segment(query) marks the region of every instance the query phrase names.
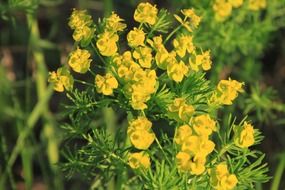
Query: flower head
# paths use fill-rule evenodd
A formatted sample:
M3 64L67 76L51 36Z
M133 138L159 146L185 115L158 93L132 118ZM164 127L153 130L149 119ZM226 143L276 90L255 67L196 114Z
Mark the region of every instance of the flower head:
M176 82L181 82L188 72L188 68L184 63L182 60L178 63L175 63L175 62L171 64L167 65L167 73L170 78Z
M118 49L116 42L119 40L119 36L116 34L108 32L103 32L105 33L100 34L97 43L96 41L96 45L100 52L103 56L111 56L115 55Z
M96 88L98 93L101 93L105 95L111 95L113 94L113 90L117 88L118 87L118 83L116 79L112 74L108 73L104 76L100 76L102 75L97 74L95 78L95 82Z
M122 21L125 21L119 17L116 13L112 12L112 14L107 18L106 19L106 23L105 30L106 32L115 33L119 31L123 31L126 27L126 24L122 23Z
M241 129L235 130L234 143L235 141L236 146L243 148L246 148L253 145L255 141L254 136L254 129L252 125L246 122L245 121Z
M237 177L233 174L230 174L227 168L226 162L225 164L224 162L219 164L216 167L210 170L209 169L210 178L210 182L212 187L216 190L221 190L219 189L226 190L230 190L234 189L238 181Z
M149 168L151 164L150 161L149 155L145 152L141 151L143 152L130 153L128 159L128 164L129 164L131 168L136 169L141 168L145 169Z
M54 84L54 90L59 92L63 92L65 88L67 90L72 90L74 81L72 75L70 75L70 73L67 68L61 67L62 68L58 68L56 72L54 71L50 72L49 75L48 81Z
M156 7L147 2L145 3L140 3L135 11L134 16L134 20L140 23L147 23L151 25L154 25L157 19L157 15L158 11Z
M129 46L133 47L142 46L144 45L145 33L140 29L135 28L129 32L127 36L127 39Z
M178 37L173 40L173 45L178 56L180 56L182 59L185 55L187 50L188 53L192 53L194 51L195 47L192 41L192 36L188 35L183 35Z
M75 51L71 52L68 62L69 66L73 69L73 71L80 73L86 73L88 70L90 66L90 64L92 60L90 58L91 54L87 51L89 50L81 49L78 47Z
M75 30L84 26L90 26L92 23L92 19L90 15L88 13L87 15L87 10L79 10L73 9L68 25L73 29L75 29Z

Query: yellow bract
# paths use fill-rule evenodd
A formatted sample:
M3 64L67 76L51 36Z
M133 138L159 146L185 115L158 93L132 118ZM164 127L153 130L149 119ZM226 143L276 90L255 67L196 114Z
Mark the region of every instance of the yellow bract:
M188 35L182 35L178 37L173 40L173 45L178 56L180 56L182 59L185 55L187 50L188 53L192 53L195 49L195 47L192 41L192 36Z
M146 118L144 117L138 117L137 119L130 122L127 132L131 142L137 149L144 150L148 149L149 147L153 142L155 138L155 135L151 130L152 123Z
M175 143L180 144L178 145L182 145L182 144L185 140L187 137L192 135L192 130L189 125L185 125L187 124L181 126L177 129L174 139Z
M82 26L84 27L79 28L76 30L74 32L72 36L74 40L78 42L79 41L88 39L92 38L94 31L93 29L87 26Z
M91 27L92 21L92 19L90 15L88 15L86 10L76 10L74 9L70 17L69 25L73 30L74 28L74 32L72 36L74 40L78 42L81 41L86 41L90 40L93 36L94 30L96 29Z
M180 16L179 16L175 14L174 15L175 19L184 27L190 32L192 32L194 28L197 28L201 20L201 18L195 14L194 10L192 9L185 9L181 10L181 11L184 16L185 16L183 20Z
M195 155L191 155L185 152L178 152L178 154L176 156L177 162L177 166L180 171L185 172L189 172L194 175L198 175L202 174L205 170L205 166L206 160L205 156L199 154Z
M108 32L103 32L105 33L100 34L97 42L96 43L97 47L102 55L107 56L111 56L115 55L118 49L117 46L116 42L119 40L119 36L117 34Z
M208 114L203 114L205 115L200 115L192 118L190 122L192 127L193 127L196 133L201 136L208 136L212 134L212 132L217 130L216 128L216 124L214 120L212 120Z
M134 52L133 53L133 57L138 60L138 61L141 66L141 67L145 68L149 68L151 67L151 63L153 59L152 56L151 51L152 53L152 49L146 46L144 47L140 47L136 48Z
M90 59L89 59L91 55L88 51L83 49L77 48L75 51L71 52L68 62L69 66L73 69L73 71L80 73L86 73L88 70L90 66L90 64L92 60Z
M123 31L126 27L126 24L122 23L122 21L125 21L119 17L116 13L112 12L112 14L107 18L106 19L106 25L104 29L105 29L105 32L115 33L119 31Z
M128 163L131 168L136 169L140 168L145 169L149 168L151 164L150 161L149 155L145 152L138 152L136 153L130 153L128 157Z
M140 3L135 11L134 16L134 20L140 23L147 23L151 25L154 25L157 19L157 15L158 11L157 8L149 3L145 2L147 3Z
M217 104L231 105L234 99L238 96L238 92L243 92L242 85L243 87L243 83L237 82L239 81L228 79L230 80L221 80L218 85L216 90L212 96L210 101Z
M97 75L96 74L95 81L96 88L98 93L101 93L105 95L112 95L113 93L113 89L116 89L118 87L118 83L116 79L112 74L108 73L105 76Z
M143 46L144 44L145 37L145 33L142 30L135 28L129 32L127 36L127 40L130 47L132 47Z
M176 82L181 82L188 72L188 68L184 63L182 60L179 63L175 62L169 63L167 66L167 73L170 78Z
M191 105L187 104L185 98L176 98L170 106L169 104L168 110L172 113L170 114L174 114L174 117L177 117L184 122L188 123L195 110L195 108Z
M253 145L255 141L254 136L254 129L252 125L246 122L244 122L242 129L238 130L235 131L234 141L236 146L238 146L242 148L246 148Z
M190 57L189 59L189 63L191 70L197 71L196 72L200 70L200 68L205 71L209 70L211 67L212 63L210 55L210 51L206 51L206 52L201 53L203 54L197 55L196 54L195 59L193 62Z
M86 10L79 10L73 9L68 25L73 29L75 29L75 30L84 26L90 26L92 23L92 19L90 15L88 15Z
M62 68L58 68L56 72L54 70L53 72L49 72L49 75L48 82L50 82L54 84L54 90L58 91L59 92L63 92L65 88L67 90L72 90L74 81L72 75L71 76L69 72L66 68L60 67Z
M238 182L238 181L237 177L233 174L230 174L228 171L226 163L220 163L214 168L210 170L209 170L211 186L216 190L230 190L234 189Z

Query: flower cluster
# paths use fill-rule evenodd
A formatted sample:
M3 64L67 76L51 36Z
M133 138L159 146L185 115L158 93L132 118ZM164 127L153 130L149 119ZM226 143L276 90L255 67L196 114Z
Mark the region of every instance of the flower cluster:
M76 42L80 42L85 45L88 45L90 41L93 36L95 29L92 25L93 22L91 17L87 12L86 10L78 10L74 9L70 17L69 23L68 23L71 28L72 29L74 30L73 37L73 38Z
M223 21L227 19L232 13L233 8L238 8L245 4L247 5L249 10L256 11L263 9L266 7L266 0L248 0L248 2L244 4L244 0L215 0L214 4L213 5L213 9L215 13L215 19L218 21Z
M155 134L151 131L152 123L145 117L138 117L138 118L130 122L128 128L127 133L131 142L134 147L140 150L147 150L153 142L155 138ZM142 151L143 152L135 153L131 153L129 156L129 165L133 168L137 168L141 167L148 168L150 167L150 160L148 155L146 152Z
M105 20L105 25L103 33L98 34L98 39L96 43L96 45L98 49L103 56L111 56L115 55L118 50L117 44L116 44L119 39L118 32L119 32L123 31L126 27L126 24L122 23L123 19L121 19L118 15L113 12L112 11L112 15Z
M203 115L199 115L191 118L189 124L185 124L179 127L178 128L174 139L176 143L180 146L180 150L176 156L178 168L183 172L188 172L194 175L198 175L202 174L205 170L205 166L207 157L214 149L215 143L209 139L209 137L213 131L216 131L216 125L214 119L213 121L207 113Z
M71 107L78 113L86 107L99 111L107 106L128 114L128 129L123 128L116 135L120 141L122 135L127 137L123 143L106 139L98 138L100 146L104 146L104 140L109 143L105 154L97 157L104 158L103 165L99 162L98 170L106 169L106 162L112 169L120 171L121 167L129 166L138 175L145 175L134 179L134 181L162 178L159 173L173 168L172 174L184 181L183 184L188 184L188 181L193 179L207 183L207 187L211 186L215 189L231 190L237 186L240 177L239 172L244 168L239 168L229 172L225 163L232 164L236 156L231 152L237 151L240 157L247 149L255 143L256 134L251 124L244 122L243 124L226 127L219 125L216 112L223 105L231 105L242 90L243 84L235 80L221 80L216 87L211 86L205 77L205 71L211 70L212 64L210 50L204 51L200 48L195 46L195 30L198 26L201 18L195 14L194 9L185 9L181 11L182 16L174 15L179 25L165 37L157 28L163 23L167 13L159 11L156 7L148 3L140 3L134 13L134 19L141 24L125 32L126 25L120 17L114 12L96 25L90 21L91 17L84 11L73 10L69 24L76 34L85 26L95 28L88 43L76 43L74 50L70 53L67 66L60 68L55 72L50 73L49 82L54 83L54 90L61 92L67 90L70 97L74 94L77 105L86 104L78 110L77 106ZM94 83L73 79L70 71L82 74L89 72L94 78ZM88 86L88 90L84 91L88 96L80 97L78 90L73 90L73 81ZM229 2L232 8L242 6L243 1L224 1L219 2ZM93 136L85 128L82 137L92 141ZM152 184L147 181L148 189L157 189ZM99 57L95 64L91 65L92 57ZM79 122L82 114L74 114L76 118ZM119 40L121 33L126 34L126 38ZM180 189L180 182L172 184ZM93 114L90 119L87 123L93 123ZM87 151L98 146L89 146ZM93 142L97 144L96 134ZM152 171L155 167L159 174ZM113 142L115 146L108 146ZM88 111L82 113L89 115ZM159 127L162 123L165 127ZM121 45L122 40L126 43ZM81 98L85 100L76 100Z
M215 165L217 166L209 171L211 184L212 187L217 190L231 190L235 188L238 182L238 181L237 177L233 174L230 174L228 170L227 165L226 163L221 163L217 165Z

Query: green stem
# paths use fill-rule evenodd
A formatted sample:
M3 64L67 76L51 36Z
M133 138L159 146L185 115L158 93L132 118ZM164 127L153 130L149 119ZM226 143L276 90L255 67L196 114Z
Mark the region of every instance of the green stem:
M171 165L171 163L167 156L160 143L158 139L157 138L156 136L155 139L155 140L158 145L158 146L161 150L167 162Z
M278 190L279 188L279 186L282 176L283 173L285 168L285 153L283 153L281 157L275 173L273 181L271 186L271 190Z
M166 38L164 42L165 45L169 39L183 26L181 25L180 25L174 29Z

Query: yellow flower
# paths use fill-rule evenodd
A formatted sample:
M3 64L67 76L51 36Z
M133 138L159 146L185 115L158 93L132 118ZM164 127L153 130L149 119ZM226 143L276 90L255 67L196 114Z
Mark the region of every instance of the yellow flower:
M184 98L175 98L173 102L173 104L169 105L168 109L169 109L170 112L179 112L180 107L185 105L186 103L186 99Z
M243 127L242 126L241 130L235 130L235 134L234 141L236 145L242 148L246 148L253 145L255 141L254 136L254 129L252 125L246 122L244 122Z
M54 90L59 92L63 92L65 88L67 91L72 90L74 81L72 76L66 68L62 67L60 69L59 67L55 73L55 71L51 72L49 72L49 75L48 82L50 82L54 84Z
M178 152L177 156L176 154L177 165L178 169L182 171L188 171L190 170L189 161L191 158L191 157L188 153L184 152Z
M72 36L73 38L76 42L83 41L87 41L91 39L93 37L94 29L87 26L84 26L76 29L75 30Z
M190 173L194 175L198 175L202 174L205 170L205 167L206 159L205 155L204 155L200 153L196 154L193 158L193 161L190 162L190 167L191 171Z
M209 154L214 150L215 144L210 140L205 137L193 135L192 136L188 136L185 138L181 148L182 151L187 152L193 154L201 154L205 156Z
M177 120L181 120L188 123L195 110L193 106L191 105L186 104L186 102L185 98L176 98L172 104L168 106L168 109L170 112L169 116L171 117L172 116Z
M192 130L189 125L185 125L187 124L183 125L178 128L174 138L175 143L176 143L180 145L184 142L185 138L187 138L187 137L192 135Z
M237 82L239 81L228 79L230 80L221 80L218 85L216 91L211 98L211 101L215 102L215 103L227 105L231 105L233 100L238 96L238 92L243 92L243 88L242 90L243 83Z
M155 138L155 134L151 131L150 131L152 124L146 117L138 117L138 118L130 122L129 125L127 132L131 142L137 149L145 150L149 148L149 147L153 142Z
M195 14L194 9L184 9L180 11L182 12L182 13L185 17L190 19L190 23L196 28L197 28L201 20L201 18L197 15Z
M199 175L203 173L205 171L205 167L206 159L203 155L199 154L195 155L191 155L185 152L178 152L177 156L176 154L177 165L178 169L183 172L189 172L194 175Z
M175 13L174 15L175 19L184 27L190 32L194 31L193 30L193 28L197 28L201 20L201 18L195 14L194 10L192 9L185 9L181 10L182 14L186 17L183 19L177 15Z
M232 5L231 3L226 1L227 0L216 0L213 6L213 10L215 11L215 19L218 21L223 21L228 17L231 15L232 11Z
M88 15L86 10L79 10L73 9L72 13L70 17L69 23L68 24L72 29L76 29L80 28L84 26L90 26L92 23L92 19L90 15Z
M182 58L185 56L187 50L188 53L192 53L193 52L195 48L192 41L192 36L188 35L183 35L178 37L173 40L173 45L177 54Z
M127 36L127 40L130 47L144 46L145 34L142 30L135 28L129 32Z
M147 41L150 45L152 47L157 51L162 48L165 48L163 44L163 40L161 35L159 36L155 36L154 35L153 40L149 39L147 39Z
M142 116L134 120L129 123L128 133L131 133L132 131L139 130L147 130L147 131L151 129L152 125L152 124L146 117L142 117Z
M176 63L177 63L176 57L176 53L177 52L173 51L169 53L168 52L166 49L167 48L160 48L157 52L155 57L156 63L159 68L163 70L166 70L168 66L173 64Z
M152 50L151 48L144 46L146 47L140 47L136 48L134 52L133 53L133 57L138 60L139 64L144 68L149 68L151 67L151 63L153 58L152 57L152 53L151 55Z
M130 153L128 157L128 164L129 164L131 168L136 169L140 168L147 169L149 168L151 164L150 161L149 155L145 152L138 152L134 153Z
M173 63L168 65L167 68L167 73L170 78L176 82L181 82L188 72L188 68L184 63L182 60L178 63Z
M115 55L118 49L117 46L116 42L119 40L119 36L116 34L108 32L104 32L104 33L99 35L98 41L96 43L97 47L102 55L105 56L111 56Z
M208 114L204 114L195 117L191 119L191 122L190 122L194 129L197 134L203 136L208 136L212 134L212 132L217 130L216 128L216 124L214 120L212 120Z
M234 8L238 8L239 7L243 4L243 0L229 0L229 2Z
M229 174L231 175L225 176L222 178L220 184L221 182L221 187L226 190L230 190L234 188L236 185L238 181L235 175L233 174Z
M253 11L257 11L261 9L264 9L266 6L266 0L249 0L248 8Z
M204 71L205 69L205 71L210 69L211 67L212 62L210 56L210 51L205 51L207 52L204 52L200 55L196 55L195 60L195 62L192 61L191 58L189 58L190 68L195 71L199 71L200 66Z
M189 122L189 121L195 110L193 106L191 105L184 105L180 107L178 113L179 118L183 121L188 122Z
M122 23L123 19L121 19L118 15L113 12L112 13L107 19L106 17L106 23L105 30L106 32L115 33L119 31L123 31L126 27L126 24Z
M212 187L217 190L230 190L234 189L238 181L238 180L234 174L230 174L227 168L226 162L225 164L224 162L219 164L214 168L213 168L209 171L210 177L210 182Z
M131 142L135 148L142 150L145 150L149 148L149 147L153 142L155 138L155 136L153 132L150 132L146 130L136 130L130 133L129 132L129 137Z
M157 19L157 15L158 11L156 7L147 2L145 3L140 3L135 11L134 16L134 20L140 23L147 23L151 25L154 25Z
M101 93L105 95L112 95L113 93L113 89L116 89L118 87L118 83L116 79L112 74L108 73L104 76L100 76L102 75L97 74L95 78L95 82L96 88L98 93Z
M83 49L77 48L76 50L71 53L68 62L69 66L76 72L81 73L86 73L88 70L90 66L90 64L92 60L90 59L89 59L91 55L88 51Z

